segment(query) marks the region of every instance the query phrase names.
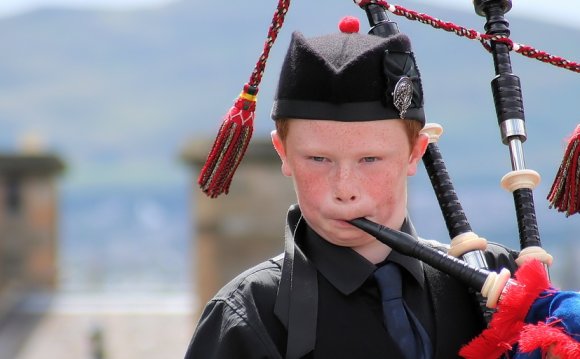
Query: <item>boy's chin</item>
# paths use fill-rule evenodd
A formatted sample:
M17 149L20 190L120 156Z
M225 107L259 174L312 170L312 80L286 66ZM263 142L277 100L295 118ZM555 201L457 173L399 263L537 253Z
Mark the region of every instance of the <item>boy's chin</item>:
M374 238L365 233L360 233L360 229L352 228L342 230L332 231L332 233L325 233L327 234L322 236L329 242L336 245L346 247L357 247L368 243L374 240Z

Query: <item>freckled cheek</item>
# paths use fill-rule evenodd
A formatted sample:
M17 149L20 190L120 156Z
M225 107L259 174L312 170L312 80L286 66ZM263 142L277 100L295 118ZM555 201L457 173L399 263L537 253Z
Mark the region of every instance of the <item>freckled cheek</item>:
M369 197L382 201L392 202L397 197L404 194L404 181L399 180L399 176L395 176L392 172L386 172L380 175L367 177L362 183L362 187Z
M300 196L305 200L310 201L317 197L322 196L325 192L326 184L326 180L324 176L310 169L297 168L295 172L294 180Z

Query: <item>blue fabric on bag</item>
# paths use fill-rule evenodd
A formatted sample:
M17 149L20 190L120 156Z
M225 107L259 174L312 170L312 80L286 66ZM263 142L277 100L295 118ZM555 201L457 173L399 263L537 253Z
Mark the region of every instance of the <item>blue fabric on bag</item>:
M530 324L536 324L539 322L548 323L559 321L555 326L562 327L575 341L580 341L580 293L569 291L558 291L553 290L543 292L533 303L525 319L525 323ZM542 359L542 354L539 349L529 353L524 353L516 352L512 359Z

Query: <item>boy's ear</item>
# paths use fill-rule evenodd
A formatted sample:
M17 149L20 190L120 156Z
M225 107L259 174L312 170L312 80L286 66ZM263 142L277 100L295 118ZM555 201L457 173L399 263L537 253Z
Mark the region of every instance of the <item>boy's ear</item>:
M274 147L274 148L278 154L282 162L281 170L284 176L291 176L291 172L287 164L285 147L283 142L277 133L278 132L274 129L271 133L272 142Z
M407 176L412 176L416 174L418 162L421 160L426 150L427 146L429 142L429 138L427 134L420 133L414 145L411 149L409 160L409 164L407 172Z

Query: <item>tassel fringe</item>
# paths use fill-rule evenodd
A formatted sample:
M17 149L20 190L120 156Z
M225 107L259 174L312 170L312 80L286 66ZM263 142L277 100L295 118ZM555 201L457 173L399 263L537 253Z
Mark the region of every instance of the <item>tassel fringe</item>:
M550 208L555 208L560 212L564 212L567 217L576 213L580 212L580 125L578 125L575 130L568 143L563 160L560 166L553 184L547 198L550 202Z
M246 84L243 92L238 98L233 106L224 117L224 119L205 164L198 178L198 183L203 192L210 197L214 198L223 193L227 194L234 174L245 153L253 132L253 123L255 115L256 96L257 90Z
M224 119L208 157L198 179L201 190L213 199L223 193L227 194L235 172L243 158L252 135L255 115L256 97L270 51L284 22L291 0L278 0L278 4L273 16L263 50L256 64L248 82L233 106L224 117Z

